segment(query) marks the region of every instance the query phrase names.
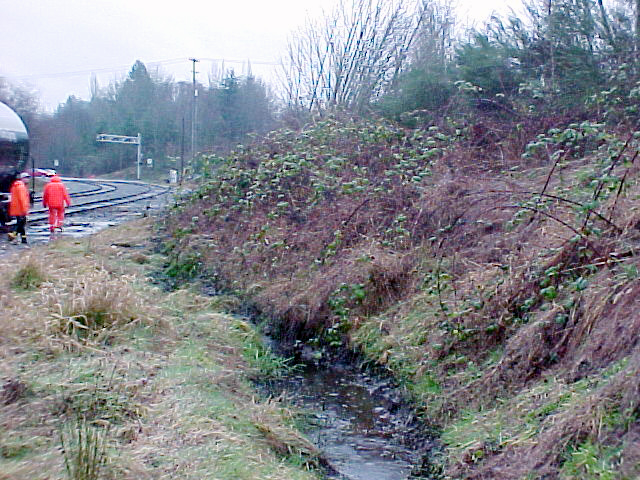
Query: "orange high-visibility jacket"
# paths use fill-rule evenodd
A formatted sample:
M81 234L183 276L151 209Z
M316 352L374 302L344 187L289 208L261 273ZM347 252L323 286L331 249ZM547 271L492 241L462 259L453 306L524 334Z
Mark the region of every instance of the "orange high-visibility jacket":
M10 194L11 198L8 211L9 216L26 216L30 206L29 194L25 185L22 181L18 179L13 182L10 188Z
M63 208L62 207L71 205L71 200L65 186L57 175L54 175L51 179L49 183L46 184L43 193L43 207Z

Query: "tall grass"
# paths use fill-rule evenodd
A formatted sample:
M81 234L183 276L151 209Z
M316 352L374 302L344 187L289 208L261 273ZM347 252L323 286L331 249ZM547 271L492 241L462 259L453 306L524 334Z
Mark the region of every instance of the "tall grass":
M59 431L61 445L64 458L65 470L70 480L96 480L100 478L103 469L107 462L108 457L107 452L109 432L109 427L99 428L82 413L78 413L72 421L65 424Z
M145 310L142 299L133 288L134 278L127 276L116 277L103 269L95 271L75 279L71 288L61 294L54 290L46 292L49 304L54 311L51 315L52 319L48 324L48 333L76 340L79 339L96 343L104 342L122 328L138 322L142 317Z
M232 325L233 331L240 337L242 344L242 352L243 356L254 376L262 378L276 378L291 373L296 370L299 366L293 364L293 359L282 357L273 352L271 348L265 344L259 333L250 325L246 322L240 319L235 319Z

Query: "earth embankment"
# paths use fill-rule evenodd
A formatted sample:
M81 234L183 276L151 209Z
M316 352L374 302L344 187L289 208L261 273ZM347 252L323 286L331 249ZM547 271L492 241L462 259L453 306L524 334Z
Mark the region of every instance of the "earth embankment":
M328 349L340 346L356 348L400 379L428 420L441 427L445 451L442 471L457 478L556 478L584 478L589 472L629 479L638 473L638 337L640 326L637 314L638 258L637 168L634 164L635 137L608 131L606 125L590 123L559 125L545 131L523 130L475 139L472 126L451 124L407 130L381 120L330 119L300 131L279 131L258 143L239 149L226 160L203 158L204 180L191 198L177 206L165 225L171 237L165 244L172 259L167 272L177 278L203 277L221 289L237 292L269 319L280 336Z

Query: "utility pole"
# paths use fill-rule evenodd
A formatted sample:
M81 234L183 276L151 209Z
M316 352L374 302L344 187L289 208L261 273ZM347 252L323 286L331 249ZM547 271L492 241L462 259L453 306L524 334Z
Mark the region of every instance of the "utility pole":
M181 141L180 169L179 182L180 185L182 185L184 173L184 163L185 141L185 118L183 114L182 120Z
M138 132L137 139L137 180L140 180L141 176L140 172L142 160L142 153L141 149L142 141L141 134L139 133Z
M196 130L197 108L197 99L198 93L196 85L196 63L200 61L195 58L188 59L193 63L193 99L192 122L192 128L191 135L192 133L191 144L191 154L192 160L195 156L196 150Z

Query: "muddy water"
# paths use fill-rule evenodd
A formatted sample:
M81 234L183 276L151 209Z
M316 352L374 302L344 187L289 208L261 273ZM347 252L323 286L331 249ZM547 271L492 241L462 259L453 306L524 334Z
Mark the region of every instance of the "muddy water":
M364 373L353 372L345 368L327 369L309 368L304 372L271 385L269 390L275 394L282 394L295 404L310 413L309 425L305 433L323 452L329 464L335 471L329 474L329 478L352 480L401 480L417 477L410 476L414 466L419 463L420 455L416 449L414 417L404 408L398 394L387 381L377 380Z

